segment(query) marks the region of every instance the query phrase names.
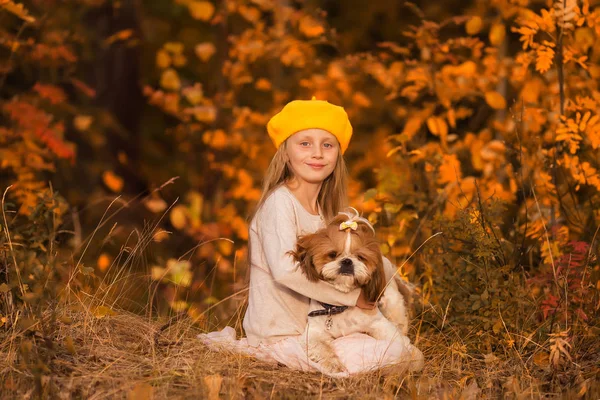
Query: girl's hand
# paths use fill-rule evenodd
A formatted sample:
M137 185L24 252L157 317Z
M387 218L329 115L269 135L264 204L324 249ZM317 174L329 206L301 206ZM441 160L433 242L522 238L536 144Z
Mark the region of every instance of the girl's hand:
M375 302L369 302L364 295L364 293L362 289L356 303L356 306L362 309L369 310L371 310L375 308L376 304Z

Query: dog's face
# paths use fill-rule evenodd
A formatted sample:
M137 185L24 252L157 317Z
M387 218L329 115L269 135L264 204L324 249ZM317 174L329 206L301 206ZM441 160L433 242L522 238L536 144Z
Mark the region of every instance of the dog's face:
M347 221L347 217L340 215L333 220L328 226L310 235L304 236L298 239L296 250L291 253L308 279L314 281L321 279L330 282L337 290L348 292L358 287L362 287L368 300L375 301L385 286L385 277L382 256L379 245L371 228L365 224L360 222L356 224L356 230L348 229L340 230L340 224Z

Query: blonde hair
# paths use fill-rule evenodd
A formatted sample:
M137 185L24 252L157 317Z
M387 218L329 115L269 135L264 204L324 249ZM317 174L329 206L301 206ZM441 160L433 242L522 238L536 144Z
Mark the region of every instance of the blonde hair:
M326 223L329 223L347 204L347 193L348 171L341 151L339 151L336 165L333 172L324 180L319 193L317 201ZM261 196L254 210L248 217L248 227L256 215L272 192L288 181L293 178L293 174L288 164L288 157L286 152L287 144L287 139L279 146L268 167L263 182L263 187ZM251 268L251 248L250 241L248 241L247 262L247 268L245 276L245 288L249 287ZM246 289L242 303L244 307L247 305L249 292Z
M333 171L323 182L317 200L320 209L326 222L332 220L347 204L347 194L348 172L342 153L339 150L336 165ZM263 180L263 187L261 196L254 210L248 219L251 221L263 205L272 192L293 178L293 174L288 164L288 159L286 151L287 145L287 140L280 145L270 163Z

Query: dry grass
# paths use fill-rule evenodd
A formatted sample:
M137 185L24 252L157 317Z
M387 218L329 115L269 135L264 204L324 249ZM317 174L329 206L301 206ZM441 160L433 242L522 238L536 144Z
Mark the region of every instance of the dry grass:
M186 318L173 321L151 321L126 311L104 316L81 305L63 307L52 337L45 339L12 331L1 338L0 363L1 398L36 398L39 390L42 398L84 398L89 399L122 398L134 399L191 398L226 398L337 398L376 399L385 398L446 399L563 397L574 398L600 398L600 385L598 379L598 353L559 369L536 365L533 354L523 351L478 359L464 353L464 342L475 338L451 338L442 333L419 332L417 343L427 357L424 371L413 376L397 375L393 370L375 372L346 379L332 379L319 374L292 371L284 367L262 363L247 357L228 353L217 353L207 350L195 337L201 331ZM23 356L23 343L33 343L29 364ZM36 359L46 359L46 368L36 363Z

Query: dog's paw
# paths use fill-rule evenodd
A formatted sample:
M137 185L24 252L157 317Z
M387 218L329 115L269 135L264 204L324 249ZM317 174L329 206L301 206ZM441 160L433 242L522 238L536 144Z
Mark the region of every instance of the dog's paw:
M347 371L345 367L337 357L329 359L322 359L320 362L324 369L330 372L336 373L345 372Z

